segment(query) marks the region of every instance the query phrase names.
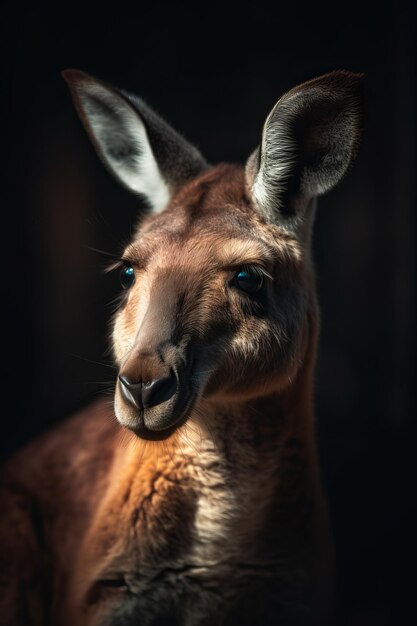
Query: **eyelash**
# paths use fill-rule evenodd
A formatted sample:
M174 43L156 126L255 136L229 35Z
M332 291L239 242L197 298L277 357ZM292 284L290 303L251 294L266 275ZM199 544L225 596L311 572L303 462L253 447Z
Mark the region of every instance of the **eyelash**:
M261 276L264 280L268 279L269 280L274 280L273 276L267 271L265 267L257 264L244 264L231 268L232 276L232 281L236 275L240 272L247 272L252 273L258 276Z
M123 267L130 266L137 269L137 263L134 263L128 259L121 258L116 260L111 264L107 267L105 269L105 273L108 274L122 269Z

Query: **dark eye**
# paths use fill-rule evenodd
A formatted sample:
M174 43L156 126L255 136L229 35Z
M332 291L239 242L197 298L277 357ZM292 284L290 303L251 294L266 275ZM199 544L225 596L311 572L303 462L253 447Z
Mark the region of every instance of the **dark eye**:
M251 294L255 294L261 290L264 282L264 277L260 272L253 269L247 268L249 269L241 269L234 277L233 282L236 287L246 293Z
M134 284L135 280L135 276L133 267L129 265L125 265L121 270L120 275L120 281L123 288L123 289L127 289L129 288Z

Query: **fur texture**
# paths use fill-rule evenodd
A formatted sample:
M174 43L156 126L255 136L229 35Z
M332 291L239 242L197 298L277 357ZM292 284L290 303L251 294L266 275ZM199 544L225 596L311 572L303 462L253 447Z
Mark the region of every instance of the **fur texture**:
M321 167L292 168L297 157L288 158L288 147L302 140L286 123L289 103L297 103L291 115L299 120L316 106L317 89L322 101L330 84L344 88L349 101L355 79L344 74L307 83L285 99L284 116L271 135L270 128L283 105L280 100L265 124L259 163L254 156L247 167L224 165L208 168L181 139L177 145L179 169L168 166L166 145L159 156L155 141L147 158L154 160L170 191L167 207L161 212L156 207L141 221L120 262L135 276L112 322L113 354L120 374L141 384L174 377L177 387L171 397L148 408L129 401L120 379L116 382L114 409L101 401L21 451L4 470L0 533L2 564L2 614L8 626L20 624L66 626L151 626L176 623L184 626L325 623L331 592L331 551L326 510L318 473L312 406L313 376L319 320L308 232L299 226L305 217L294 202L285 208L283 202L295 189L288 181L298 175L297 193L320 193L344 172L354 152L339 136L325 142L333 156L336 149L345 157L335 175L334 156L316 158ZM85 74L69 74L83 121L102 157L120 135L127 146L152 137L126 123L126 114L109 103L118 132L104 133L85 97ZM100 100L120 98L113 89L88 78L90 94L100 93ZM242 270L256 279L259 289L248 293L236 280ZM353 136L359 121L339 112L347 134ZM141 108L141 123L152 126ZM284 126L287 144L272 147L282 140ZM309 201L301 210L311 209Z

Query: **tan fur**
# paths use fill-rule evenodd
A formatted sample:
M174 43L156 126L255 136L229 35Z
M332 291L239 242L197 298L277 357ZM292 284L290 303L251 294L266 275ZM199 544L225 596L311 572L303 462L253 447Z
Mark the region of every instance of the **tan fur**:
M128 187L150 190L149 204L158 212L143 218L122 257L136 278L122 299L112 324L112 346L119 373L113 405L101 400L20 451L4 469L1 491L0 544L0 618L6 626L167 626L325 624L330 604L332 561L326 507L320 485L313 420L313 378L319 322L310 244L315 195L336 184L351 162L359 126L359 97L351 91L359 86L360 76L337 72L305 84L279 101L264 126L261 149L252 154L246 168L224 164L210 169L200 155L141 102L80 72L65 73L83 122L106 166ZM237 281L240 271L249 269L263 284L258 293L248 293ZM157 388L161 394L157 402L148 401ZM152 168L144 159L155 150Z
M136 614L142 626L153 623L163 607L180 616L183 624L216 623L223 611L235 607L234 623L241 619L256 597L272 599L277 606L297 604L316 605L327 579L319 573L327 558L324 553L326 516L318 478L312 422L311 382L318 322L311 265L297 240L262 221L247 199L241 168L220 165L186 186L162 215L146 219L124 256L137 266L137 279L115 319L113 334L116 361L122 366L136 362L135 351L158 288L180 275L189 299L183 322L184 335L192 328L203 339L227 298L233 300L228 314L238 325L238 331L211 342L207 354L197 354L195 375L200 391L186 422L165 442L145 442L121 430L114 420L111 408L100 402L19 453L7 467L2 532L6 547L5 563L14 563L14 574L2 583L13 587L22 567L27 573L27 611L33 604L34 624L43 624L42 613L52 611L53 625L98 625L128 623ZM227 282L233 266L256 261L264 266L276 284L300 291L300 311L272 309L267 319L246 319L235 294L227 294ZM116 390L116 408L119 420L128 424L134 412ZM289 339L281 332L287 318L298 317ZM222 218L225 202L229 208L228 219ZM36 525L27 513L36 510ZM243 603L234 606L243 588ZM178 350L186 350L186 340L181 340ZM17 591L9 590L11 606ZM244 239L249 229L253 239Z

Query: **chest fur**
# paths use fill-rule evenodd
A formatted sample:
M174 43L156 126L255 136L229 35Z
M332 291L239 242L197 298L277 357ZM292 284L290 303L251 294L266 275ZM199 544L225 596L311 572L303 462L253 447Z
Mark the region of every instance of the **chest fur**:
M88 607L87 614L98 607L109 616L122 611L124 620L130 612L144 624L151 623L163 606L181 606L181 623L199 623L199 615L210 615L236 594L245 580L235 575L237 570L244 573L237 563L253 563L255 543L254 538L262 523L266 507L271 497L271 468L262 472L253 466L255 460L248 455L240 470L213 445L200 443L199 449L182 447L180 454L159 455L150 463L142 463L127 481L120 480L118 486L107 495L81 548L77 571L89 572L76 587L77 603ZM98 624L114 623L105 616Z
M187 567L210 571L220 569L222 564L231 562L246 543L245 550L261 524L265 509L271 498L271 483L268 479L268 471L250 470L251 463L241 464L242 469L238 470L213 446L200 447L199 455L188 455L183 449L181 458L167 462L162 459L151 469L149 478L140 477L134 482L125 497L124 554L134 554L132 568L140 571L146 569L160 571L161 567Z

